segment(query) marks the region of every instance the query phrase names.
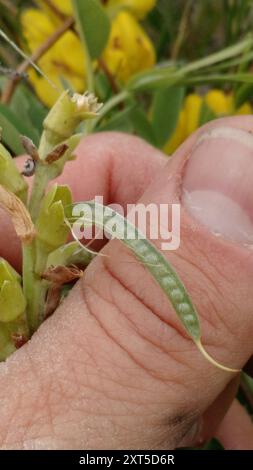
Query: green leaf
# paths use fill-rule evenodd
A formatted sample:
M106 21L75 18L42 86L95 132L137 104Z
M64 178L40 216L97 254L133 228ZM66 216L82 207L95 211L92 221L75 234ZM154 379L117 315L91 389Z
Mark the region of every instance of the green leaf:
M0 333L0 361L4 360L14 352L16 348L15 347L11 339L8 328L8 325L4 324L1 324Z
M104 72L100 71L98 71L95 76L95 92L101 102L106 102L112 94L112 91L111 86L107 77Z
M198 74L201 69L203 74L206 69L242 54L245 50L253 47L253 38L250 34L249 36L235 44L198 60L189 63L177 69L171 64L162 65L160 64L150 70L136 74L135 76L131 77L127 84L127 89L134 91L169 87L177 84L190 83L195 83L210 82L221 81L225 82L234 81L243 81L252 82L252 75L248 73L230 74L226 74L226 71L222 74L213 75L210 81L210 69L205 76L193 75Z
M16 117L26 123L26 125L28 132L27 136L32 139L35 145L38 146L39 142L40 135L42 131L43 126L43 122L45 118L48 111L39 101L34 94L29 90L27 86L20 84L15 91L10 104L10 109L15 113Z
M20 122L16 116L9 108L4 105L0 104L0 126L2 129L2 140L11 151L15 154L21 154L25 152L21 144L20 135L27 135L28 131L26 127Z
M10 266L8 262L1 258L0 259L0 322L8 323L16 320L19 316L25 312L26 305L26 301L20 284L20 280L19 276L14 269Z
M0 142L0 183L6 188L15 194L25 203L27 199L27 192L28 188L27 184L25 180L18 170L18 169L10 153L6 150L4 146Z
M156 141L153 129L151 124L148 119L146 114L142 108L138 107L138 105L132 110L131 115L131 120L133 124L134 129L134 133L153 145L156 146Z
M98 129L100 132L117 130L118 131L130 133L133 132L133 124L131 120L131 115L134 105L130 104L126 109L122 110L119 111L114 114L105 122Z
M94 59L100 56L106 44L109 37L110 29L110 21L108 16L105 10L100 3L99 0L72 0L73 5L76 19L79 27L80 33L82 38L85 42L89 52L91 58Z
M89 264L93 257L91 253L80 246L78 242L74 241L60 247L51 253L49 254L47 262L47 269L51 266L57 266L61 265L66 266L73 264L77 264L85 266Z
M235 94L235 104L236 108L238 108L243 105L246 101L250 100L251 102L252 98L253 88L253 83L251 84L252 83L248 84L242 84L237 90Z
M12 280L16 281L21 282L21 277L15 270L5 259L1 258L0 259L0 288L5 280L9 280L12 281Z
M199 125L199 127L212 120L216 118L217 118L217 116L209 107L205 101L202 104L200 112Z
M17 318L25 312L26 306L26 301L21 287L19 282L6 280L3 284L0 291L0 321L6 323L16 320Z
M152 118L151 118L157 145L161 148L163 147L170 137L175 129L177 124L179 115L182 105L185 92L184 87L172 87L157 91L154 95L152 110Z
M37 238L37 244L39 241L41 250L48 253L56 249L60 246L66 243L69 232L69 228L65 225L65 216L71 215L71 206L72 201L71 192L68 186L60 186L55 184L43 199L38 219L36 224Z

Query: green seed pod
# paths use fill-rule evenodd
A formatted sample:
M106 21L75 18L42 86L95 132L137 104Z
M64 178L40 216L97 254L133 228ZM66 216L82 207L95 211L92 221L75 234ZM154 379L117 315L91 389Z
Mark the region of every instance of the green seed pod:
M143 235L137 228L126 219L110 208L92 201L82 203L86 208L87 215L82 216L82 224L89 226L93 223L100 227L105 229L113 238L117 238L131 250L139 261L142 262L169 299L177 315L185 329L205 358L211 363L222 370L233 373L238 373L239 370L230 368L219 363L209 355L202 345L201 338L201 329L198 314L184 285L171 265L157 248L148 240ZM73 223L77 220L72 216L69 220Z
M26 301L20 284L20 280L18 275L15 271L5 260L1 259L0 262L0 322L6 323L14 321L24 313L26 308Z
M65 210L65 206L69 207L72 202L71 192L68 186L60 186L55 184L43 199L40 211L36 225L37 238L38 248L45 253L49 253L66 243L69 232L69 229L65 223L65 218L67 214Z
M6 188L12 192L17 196L25 203L27 199L27 185L24 179L18 170L11 155L0 142L0 183Z

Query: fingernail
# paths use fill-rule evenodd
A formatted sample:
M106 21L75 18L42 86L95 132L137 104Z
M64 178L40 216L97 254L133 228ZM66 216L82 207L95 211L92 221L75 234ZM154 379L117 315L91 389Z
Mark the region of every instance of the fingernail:
M187 163L183 180L182 202L189 213L198 221L207 227L213 234L253 247L253 134L240 129L225 127L213 129L202 135L196 144Z

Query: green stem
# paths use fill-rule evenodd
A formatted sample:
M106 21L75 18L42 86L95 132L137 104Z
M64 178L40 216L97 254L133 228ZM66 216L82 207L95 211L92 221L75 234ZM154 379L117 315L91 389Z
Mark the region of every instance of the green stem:
M38 256L39 254L36 246L36 242L33 242L28 245L23 245L23 291L27 301L27 308L26 312L28 327L30 336L36 331L44 319L45 298L47 287L46 283L41 278L40 274L43 272L46 265L47 257L46 255L42 256ZM36 267L38 272L35 272L35 261L38 265L38 259L40 259L40 265Z
M35 308L35 302L34 300L38 291L38 280L35 275L34 270L35 247L34 242L28 245L23 245L23 291L27 301L27 309L26 311L27 321L30 337L35 330L36 330L37 326L37 312Z
M109 112L115 107L119 104L124 101L128 98L130 97L130 95L129 91L125 90L122 91L116 95L115 95L106 103L102 109L100 114L99 114L98 118L90 122L92 123L90 131L92 132L95 128L100 120L102 120L107 114Z
M45 193L46 188L51 178L51 174L49 166L38 163L35 175L31 196L30 198L29 209L33 222L35 222L38 215L41 203Z
M190 14L193 4L193 0L188 0L185 5L181 18L178 30L178 34L175 41L172 49L171 56L172 60L176 60L179 54L179 52L184 41L187 30L187 26L190 18Z

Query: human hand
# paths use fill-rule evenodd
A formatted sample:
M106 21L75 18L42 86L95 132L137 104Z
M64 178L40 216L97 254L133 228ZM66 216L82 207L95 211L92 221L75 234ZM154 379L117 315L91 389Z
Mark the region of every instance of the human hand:
M253 448L253 429L250 420L238 403L233 402L239 378L218 369L205 360L182 329L166 297L145 269L119 241L110 241L104 249L106 257L98 256L87 269L84 276L52 317L46 321L28 343L0 366L0 443L2 449L170 449L177 447L197 445L216 434L227 448ZM253 238L251 192L253 176L252 147L246 132L253 128L253 118L237 117L217 121L207 125L189 138L169 161L159 152L137 138L115 133L101 134L88 137L80 145L76 162L67 165L59 181L70 184L76 201L90 200L96 195L103 195L105 204L118 203L125 207L129 203L169 203L182 199L181 228L181 244L179 250L165 254L182 278L199 312L205 347L217 361L234 368L242 368L253 352L252 287L252 250L244 246ZM1 230L0 239L1 255L16 266L20 265L19 243L5 214L1 213ZM240 135L234 130L235 138L218 138L204 141L191 153L200 135L208 129L222 126L243 130ZM185 157L190 155L189 161L184 165ZM213 231L220 232L221 236L213 235ZM202 218L202 224L195 217Z

